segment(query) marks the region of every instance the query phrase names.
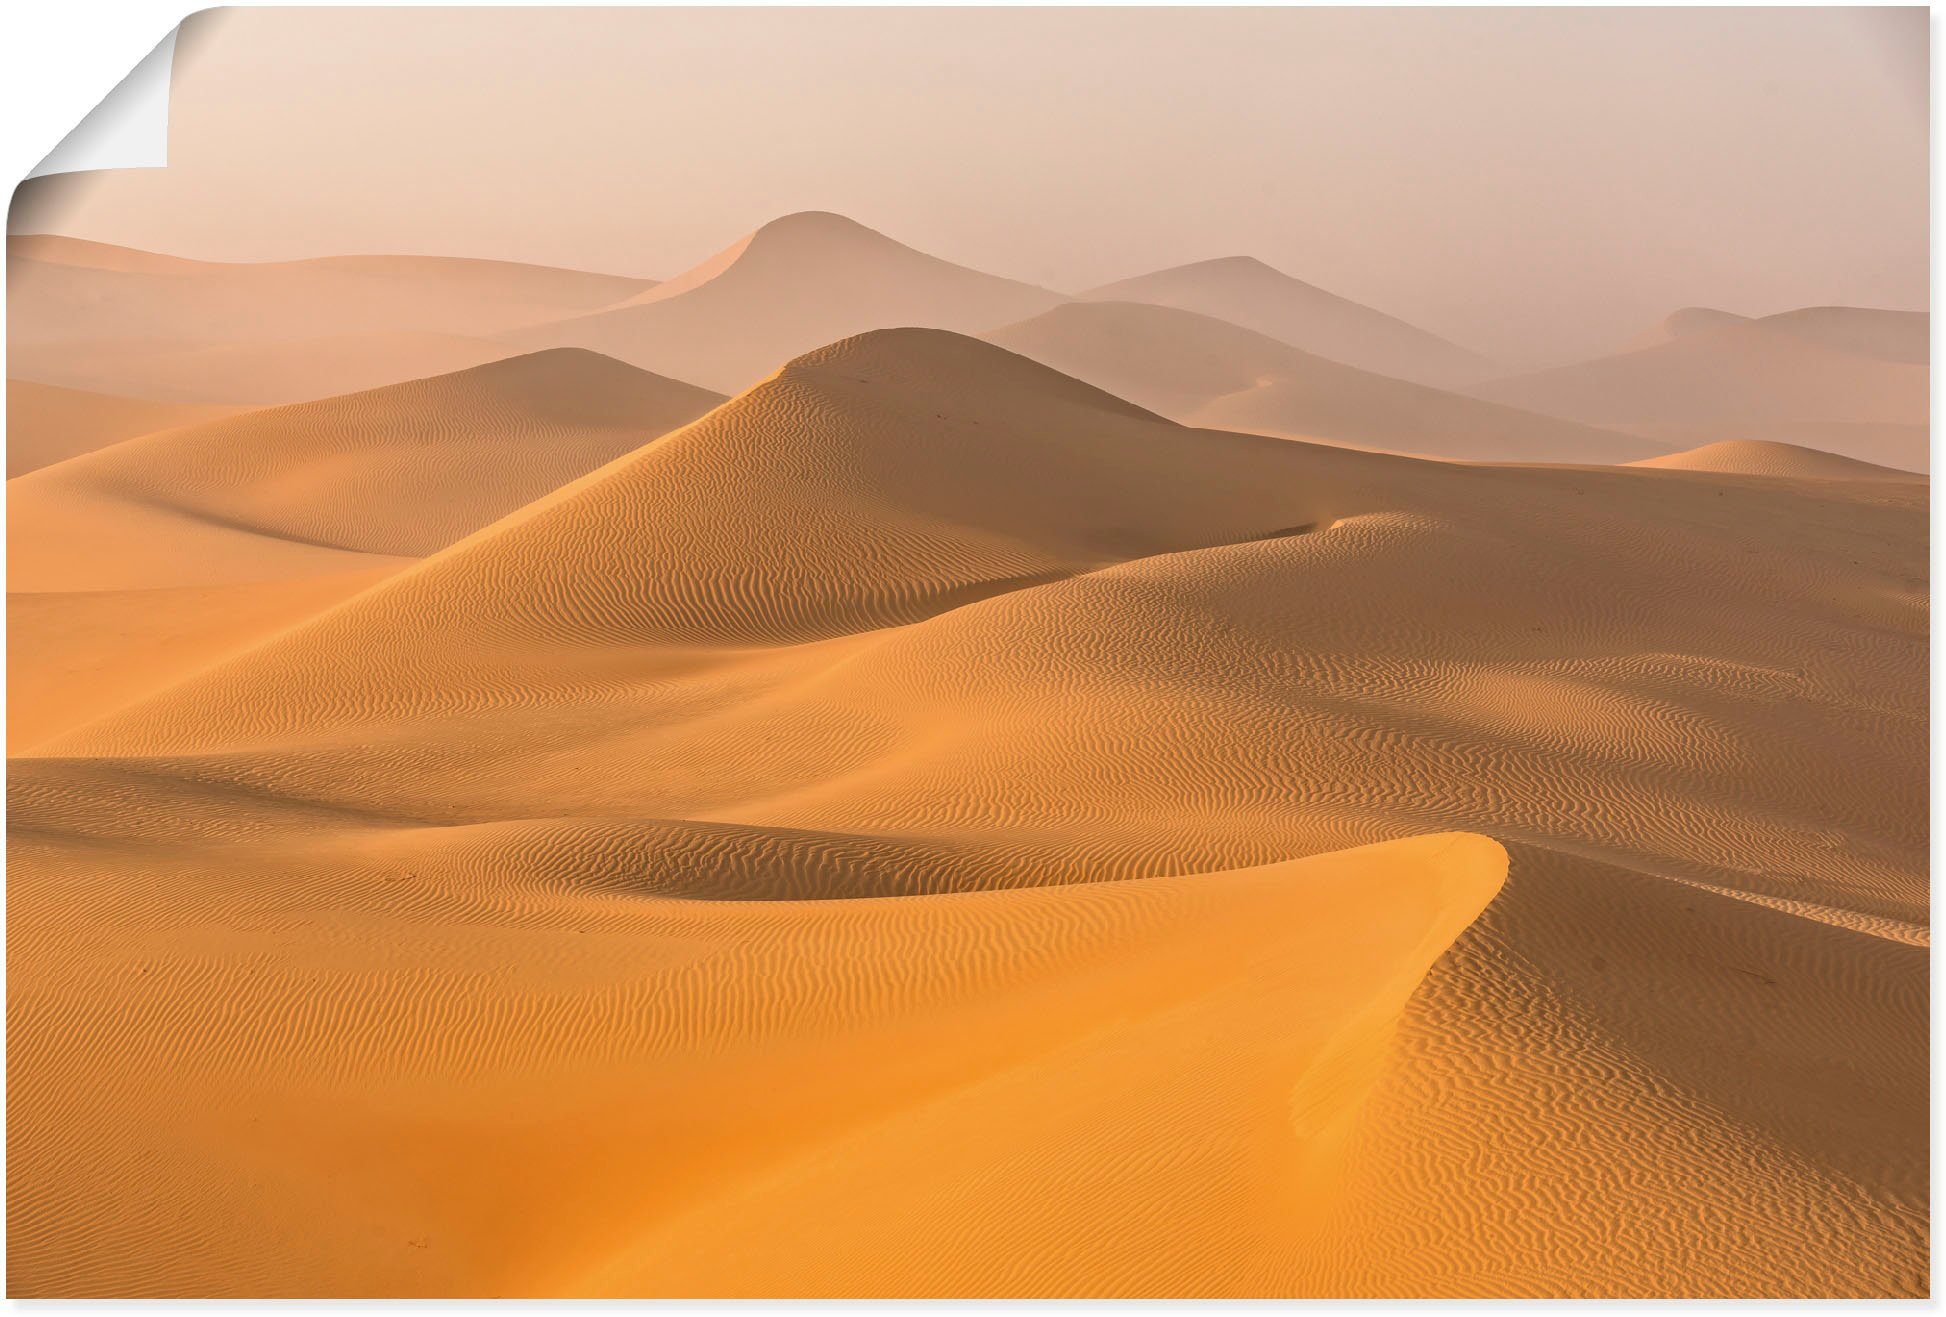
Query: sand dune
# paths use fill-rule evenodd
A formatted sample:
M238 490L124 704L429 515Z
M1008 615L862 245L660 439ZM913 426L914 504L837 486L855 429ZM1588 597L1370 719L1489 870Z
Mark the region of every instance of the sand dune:
M120 389L146 398L185 404L253 408L303 402L461 370L507 358L509 351L503 344L456 335L402 331L176 348L151 340L111 340L89 344L84 352L65 345L10 345L9 365L24 376L78 389Z
M1310 439L1433 457L1492 461L1627 462L1662 450L1641 438L1574 424L1359 370L1210 317L1166 307L1114 302L1069 303L982 337L1189 425Z
M183 401L260 405L298 401L475 365L509 353L479 343L499 330L588 311L641 291L649 281L491 261L409 256L338 257L256 264L193 261L67 238L24 235L8 240L9 376L75 388Z
M1478 380L1496 372L1492 362L1395 318L1293 278L1251 257L1230 257L1176 267L1112 283L1082 294L1086 300L1156 304L1194 312L1248 328L1310 353L1397 379L1442 386Z
M652 281L505 262L422 256L341 256L282 262L230 263L197 261L52 235L27 235L8 238L10 339L33 342L146 339L186 344L315 337L386 331L480 334L596 308L643 291Z
M1864 438L1869 449L1834 448L1839 455L1920 472L1929 468L1923 429L1929 418L1926 314L1829 307L1699 327L1642 350L1474 386L1465 391L1483 398L1552 415L1665 436L1678 429L1696 443L1727 439L1791 441L1804 425L1823 425L1833 444ZM1907 442L1894 451L1883 441L1902 432Z
M528 348L568 345L589 348L658 372L730 392L759 381L785 360L844 336L879 328L914 326L977 331L1025 318L1064 300L1050 291L975 271L926 255L839 215L807 211L772 221L687 273L602 312L504 335L505 342Z
M14 1292L830 1294L1913 1294L1927 1285L1926 487L1887 481L1764 481L1625 469L1460 466L1184 427L998 348L943 332L871 333L808 354L733 401L245 652L12 762L14 1139Z
M318 611L714 406L718 396L589 353L565 350L506 360L458 374L154 433L43 469L10 484L9 750L24 749L170 684Z
M375 583L402 564L379 562L371 568L238 583L153 589L17 593L8 594L8 753L18 753L169 686Z
M13 590L117 589L244 580L209 561L227 552L207 547L243 536L290 543L286 558L314 553L422 557L712 408L720 397L589 353L563 349L500 361L475 369L315 402L263 410L134 439L25 476L9 484ZM125 532L166 526L181 532L130 545ZM254 574L264 562L239 561L235 569Z
M1630 352L1658 346L1692 334L1725 327L1749 323L1752 318L1715 308L1703 307L1686 307L1673 312L1657 325L1637 337L1625 346L1621 351Z
M14 787L33 814L25 852L44 862L11 899L33 928L65 928L58 903L83 899L101 913L90 932L17 940L10 1001L16 1066L65 1082L30 1086L12 1097L16 1145L33 1153L10 1198L15 1293L265 1294L1000 1293L1064 1288L1078 1269L1128 1293L1203 1287L1215 1275L1247 1293L1289 1277L1291 1251L1264 1226L1313 1233L1376 1047L1426 966L1494 892L1505 860L1484 838L1437 837L1238 872L916 901L688 903L531 883L502 892L404 885L330 824L290 836L273 890L223 870L157 894L63 865L59 801L33 778ZM181 863L166 843L137 843L162 871ZM116 1053L73 1046L113 1022ZM179 1037L185 1012L223 1022ZM497 1153L481 1159L472 1130L491 1130ZM119 1082L131 1062L151 1070L144 1085Z
M163 402L93 393L18 380L7 380L7 474L9 478L149 432L188 425L234 413L235 408Z
M1634 466L1709 472L1797 478L1855 480L1923 481L1925 477L1838 456L1830 452L1788 444L1751 441L1724 441L1681 452L1635 462Z

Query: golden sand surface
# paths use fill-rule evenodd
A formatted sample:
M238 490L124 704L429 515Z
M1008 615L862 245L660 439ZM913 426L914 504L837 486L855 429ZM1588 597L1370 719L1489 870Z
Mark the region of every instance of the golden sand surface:
M1192 309L1060 300L800 215L665 286L590 287L561 272L413 278L408 315L319 333L476 333L504 357L234 414L178 418L131 373L80 387L154 403L162 429L75 402L71 455L9 481L8 1291L13 1295L1433 1296L1916 1295L1928 1287L1927 482L1827 454L1742 443L1631 466L1633 432L1387 378ZM1209 401L1283 389L1333 442L1216 428ZM801 259L830 245L911 280L836 309L805 310L834 275ZM1881 323L1827 316L1792 330L1804 350L1895 366ZM203 280L144 253L65 249L68 277ZM1374 449L1492 444L1500 425L1532 464L1438 462ZM916 307L1023 352L958 331L852 323ZM1460 365L1416 337L1378 325L1389 348ZM347 306L330 262L302 298Z

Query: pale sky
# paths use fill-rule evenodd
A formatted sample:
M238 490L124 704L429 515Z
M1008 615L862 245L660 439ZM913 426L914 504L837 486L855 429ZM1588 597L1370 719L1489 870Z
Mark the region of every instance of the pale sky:
M667 278L777 214L835 210L934 255L1067 291L1205 257L1244 254L1518 364L1608 351L1682 305L1711 305L1753 315L1824 302L1924 309L1928 293L1928 20L1925 9L1825 9L455 9L228 9L195 17L178 49L167 169L82 175L13 217L13 228L63 232L200 258L265 259L342 252L405 252L500 257Z

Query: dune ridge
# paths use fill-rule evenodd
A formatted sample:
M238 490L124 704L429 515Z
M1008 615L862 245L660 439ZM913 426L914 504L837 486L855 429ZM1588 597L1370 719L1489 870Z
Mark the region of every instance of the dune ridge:
M1819 427L1819 446L1851 459L1916 471L1928 470L1929 376L1929 315L1861 308L1818 307L1754 319L1719 315L1707 323L1639 350L1466 387L1473 396L1551 415L1651 434L1682 433L1692 445L1719 439L1803 442L1805 426Z
M847 336L881 328L924 327L974 332L1028 317L1066 299L1056 292L983 273L927 255L841 215L804 211L773 220L690 271L604 310L504 334L503 341L519 347L578 346L726 392L742 391L772 372L781 362Z
M1922 476L1844 457L1805 446L1775 442L1727 440L1632 463L1642 467L1795 478L1910 481L1924 480Z
M150 433L48 466L9 483L9 750L17 753L175 682L318 612L716 405L721 397L575 349L504 360L459 373Z
M8 238L8 377L83 390L191 403L260 406L302 401L471 366L510 354L485 341L498 331L591 310L638 292L651 281L495 261L415 256L341 256L282 262L230 263L191 260L52 235L27 235Z
M983 338L1167 415L1185 425L1295 437L1437 458L1539 462L1615 462L1650 455L1660 446L1634 436L1582 426L1359 370L1209 317L1168 307L1094 300L1065 304L1027 321L985 334Z
M1291 1255L1261 1233L1265 1215L1304 1229L1341 1169L1342 1126L1361 1097L1357 1054L1383 1038L1413 982L1498 886L1505 856L1484 838L1441 836L1231 873L912 901L651 902L548 888L484 895L401 887L342 847L252 898L227 874L193 886L157 926L141 892L80 874L21 894L31 920L50 899L98 901L108 918L78 946L35 939L15 952L30 967L9 999L27 1070L99 1072L77 1107L56 1109L42 1085L16 1093L16 1139L61 1157L59 1179L28 1173L10 1197L16 1293L683 1294L1027 1293L1072 1291L1078 1266L1124 1292L1200 1287L1227 1271L1246 1292L1289 1274ZM992 1229L978 1175L1043 1185L997 1247L942 1251L928 1243ZM119 1016L157 1080L138 1089L113 1082L113 1067L61 1044ZM438 1119L456 1101L501 1133L493 1170L481 1165L467 1131ZM210 958L199 945L242 902L252 910L233 957ZM220 1003L221 1025L168 1045L181 1011ZM1156 1140L1182 1141L1202 1192L1184 1194L1178 1165L1149 1152ZM492 951L525 969L482 977L474 957L483 919ZM77 1139L106 1120L138 1132L124 1144ZM1262 1143L1287 1148L1300 1179L1255 1154ZM118 1185L124 1210L97 1217L92 1196ZM1363 909L1375 887L1388 897L1377 920ZM111 972L77 974L81 950ZM266 1254L262 1232L273 1222L284 1242ZM976 1151L1013 1148L999 1167Z
M309 403L272 408L138 437L31 474L8 484L9 518L14 527L13 589L50 590L207 583L216 576L190 574L216 557L197 547L208 535L190 536L192 547L152 537L135 553L76 553L106 525L133 526L136 511L224 537L249 535L333 554L422 557L714 407L720 396L579 350L564 349L500 361L472 369ZM453 478L461 464L475 468L466 481Z
M1306 352L1382 375L1439 387L1480 380L1496 372L1489 360L1398 319L1288 276L1253 257L1233 256L1178 266L1108 284L1080 294L1082 300L1157 304L1207 316L1248 328Z
M11 762L18 910L60 936L21 947L12 1034L67 1044L21 1101L21 1167L75 1166L62 1211L11 1225L39 1292L76 1289L49 1219L143 1222L90 1237L94 1274L157 1293L212 1283L178 1259L229 1261L229 1292L761 1294L1833 1295L1922 1293L1926 1284L1926 486L1578 467L1463 466L1182 426L991 344L916 328L866 334L807 353L735 399L284 632ZM376 1074L400 1123L386 1134L275 1044L256 1068L290 1123L245 1137L223 1116L162 1118L136 1208L101 1211L128 1164L75 1132L127 1119L131 1099L80 1062L168 1034L122 1004L158 954L173 958L144 1000L189 1016L237 999L212 1065L266 1038L343 1039L320 1063L345 1083ZM968 1075L937 1102L890 1075L883 992L954 966L983 976L955 1015L941 986L912 1017L927 1037L1042 1038L1040 1061ZM1031 986L1081 960L1144 986L1153 1017L1110 988L1115 1030L1053 1044L1103 998ZM304 1231L316 1172L265 1154L323 1127L319 1165L360 1168L322 1232ZM524 1153L468 1175L476 1132L444 1100L458 1084ZM1351 851L1308 863L1351 876L1355 911L1278 877L1293 856ZM1150 960L1139 932L1071 950L1105 924L1214 930ZM997 931L1032 909L1047 961L996 948ZM560 1215L496 1208L557 1198L560 1166L595 1168ZM604 1057L602 1073L534 1065L572 1042ZM127 916L77 927L33 912L102 903ZM763 1021L804 1025L796 1045L736 1045ZM1349 965L1401 966L1365 1004ZM907 1095L847 1130L824 1115ZM363 1038L437 1038L375 1061ZM190 1229L219 1242L197 1255L155 1244ZM615 1034L660 1020L650 1054ZM347 948L375 942L398 959L374 968ZM965 952L883 961L914 942ZM264 1270L259 1231L289 1241ZM640 1118L644 1082L671 1116ZM959 1065L932 1042L911 1065Z
M232 407L171 403L115 396L9 379L7 383L7 475L8 479L146 433L188 425L235 413Z

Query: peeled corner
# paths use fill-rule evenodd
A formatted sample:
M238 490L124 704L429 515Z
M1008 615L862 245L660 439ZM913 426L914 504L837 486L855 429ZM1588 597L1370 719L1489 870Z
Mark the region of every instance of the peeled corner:
M110 169L159 168L168 164L168 117L171 81L180 26L173 28L26 177L29 181L58 174Z

